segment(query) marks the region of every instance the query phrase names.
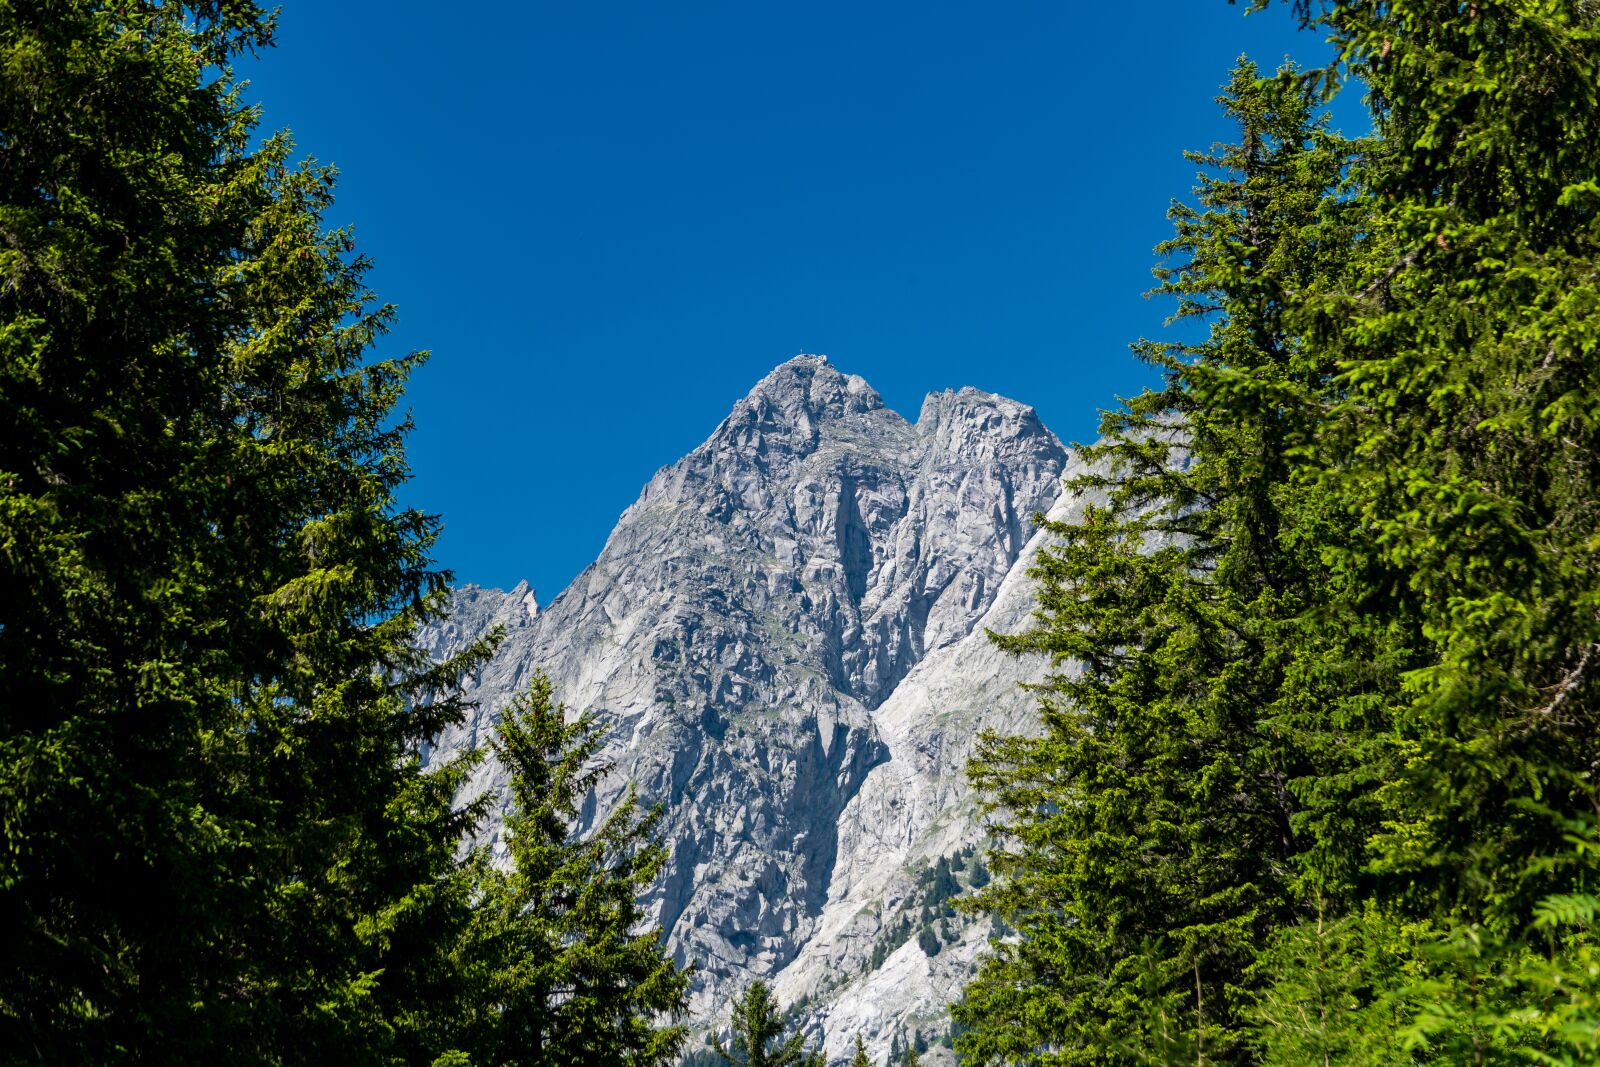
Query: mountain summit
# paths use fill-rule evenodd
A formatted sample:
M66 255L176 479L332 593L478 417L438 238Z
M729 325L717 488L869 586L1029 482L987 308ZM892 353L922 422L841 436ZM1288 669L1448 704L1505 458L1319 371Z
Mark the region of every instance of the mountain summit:
M970 388L928 395L914 425L889 409L862 377L841 373L824 356L798 355L756 383L701 446L655 475L619 520L598 559L546 607L530 611L527 592L460 588L452 620L425 635L441 655L499 623L508 639L476 683L477 717L437 739L436 754L472 746L536 668L547 670L568 706L596 710L610 730L607 754L618 769L582 814L587 827L636 782L646 803L663 801L670 866L649 904L680 960L698 964L691 1013L706 1024L754 977L774 980L787 1000L807 999L806 1025L825 1032L830 1053L862 1031L876 1051L916 1029L931 1037L986 933L949 917L919 941L910 934L928 908L929 871L963 863L980 834L963 778L966 754L977 725L1025 712L1018 665L992 653L980 625L997 611L1018 622L1028 610L1017 572L1031 553L1032 516L1056 503L1069 454L1026 405ZM502 790L503 771L484 763L472 788Z
M752 388L749 394L738 403L719 429L718 434L731 434L734 439L763 439L767 433L816 445L822 424L883 409L881 396L859 376L842 374L829 363L827 356L801 354L778 366Z

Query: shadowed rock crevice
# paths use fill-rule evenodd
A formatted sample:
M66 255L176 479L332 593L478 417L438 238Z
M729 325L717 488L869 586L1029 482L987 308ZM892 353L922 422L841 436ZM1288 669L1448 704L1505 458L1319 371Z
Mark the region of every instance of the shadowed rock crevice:
M873 548L871 538L864 526L862 515L856 499L856 483L849 474L841 475L838 510L835 518L838 554L841 561L846 590L852 604L859 606L865 594L873 562Z

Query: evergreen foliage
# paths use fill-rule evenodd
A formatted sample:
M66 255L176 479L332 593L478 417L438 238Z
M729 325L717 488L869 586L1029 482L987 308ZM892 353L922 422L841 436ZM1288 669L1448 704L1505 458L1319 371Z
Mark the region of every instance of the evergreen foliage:
M1392 725L1380 739L1396 772L1373 792L1383 826L1363 842L1380 920L1364 923L1367 938L1390 929L1379 951L1335 956L1376 985L1393 959L1412 961L1399 993L1410 1055L1443 1062L1590 1062L1594 1051L1590 918L1582 901L1595 881L1595 768L1600 767L1593 670L1600 631L1597 515L1600 301L1600 13L1586 3L1475 3L1462 8L1412 3L1330 5L1315 18L1370 89L1376 131L1391 150L1363 177L1388 248L1361 289L1316 308L1307 335L1337 360L1344 394L1323 427L1312 471L1317 487L1360 523L1360 536L1329 545L1325 553L1357 605L1415 618L1420 658L1394 688ZM1260 1040L1270 1055L1278 1036L1268 1027Z
M10 1060L47 1063L446 1064L665 1062L682 1038L655 1016L679 1006L684 980L639 923L634 895L661 865L646 820L624 807L583 844L562 837L595 746L589 719L564 727L540 689L508 721L497 744L514 777L513 872L461 859L483 805L455 803L471 759L425 768L423 744L464 713L457 681L489 655L491 640L437 665L413 636L443 611L448 577L429 561L438 522L395 497L407 474L401 392L422 354L378 360L371 350L394 316L364 286L368 265L346 231L326 228L335 174L316 163L295 164L287 135L256 140L257 111L243 103L229 61L272 42L273 20L249 0L191 1L0 3L0 525L0 932L0 1036ZM515 1043L535 1016L557 1048Z
M873 1067L866 1053L863 1039L858 1032L855 1039L855 1045L850 1067Z
M646 929L639 897L657 878L667 855L651 837L661 809L641 814L632 793L584 837L573 835L579 806L610 767L596 758L603 738L591 714L567 722L546 675L538 675L527 692L504 711L489 746L511 777L511 795L504 826L511 867L503 870L492 864L488 846L480 846L468 864L472 918L455 960L464 982L456 1022L473 1065L602 1063L644 1066L674 1063L683 1045L686 1028L655 1021L681 1013L689 976L666 954L660 928Z
M1241 129L1238 143L1191 157L1204 166L1197 208L1177 205L1159 291L1177 296L1180 316L1211 320L1209 332L1195 343L1140 344L1139 354L1165 371L1168 383L1106 418L1104 442L1084 451L1105 473L1083 476L1076 488L1102 497L1077 524L1053 524L1061 543L1043 553L1035 570L1042 604L1033 630L1001 641L1014 651L1048 653L1062 669L1040 689L1043 735L983 738L972 774L994 809L1014 813L1003 827L1012 844L991 857L999 878L974 898L1020 931L1020 940L999 944L955 1015L970 1030L957 1045L973 1058L1006 1060L1049 1045L1057 1062L1104 1062L1112 1047L1163 1049L1153 1059L1229 1056L1243 1041L1240 1016L1250 965L1272 931L1295 920L1297 859L1313 845L1290 785L1314 760L1313 743L1285 726L1304 702L1302 656L1344 652L1284 639L1325 580L1308 526L1328 522L1293 491L1284 452L1306 440L1328 372L1285 326L1285 308L1337 279L1359 232L1360 217L1341 191L1354 146L1328 132L1310 91L1241 63L1220 102Z
M799 1032L786 1036L782 1010L767 984L757 979L734 1004L731 1019L731 1037L727 1045L718 1037L713 1040L713 1049L723 1061L736 1067L823 1067L822 1054L807 1048L804 1035Z
M1206 155L1196 206L1177 205L1159 288L1211 326L1201 342L1137 346L1167 382L1107 417L1086 489L1103 495L1037 565L1041 607L1029 632L1001 639L1011 650L1051 656L1058 670L1040 690L1041 734L984 738L971 771L1004 835L978 903L1014 926L955 1010L968 1063L1581 1063L1596 1055L1592 891L1597 870L1594 775L1600 759L1593 680L1600 627L1599 469L1600 11L1583 2L1330 2L1298 9L1334 43L1339 60L1327 70L1265 78L1241 64L1222 102L1241 130L1239 142ZM1316 104L1353 75L1368 89L1375 134L1349 143L1328 133Z
M446 576L429 565L436 520L395 500L406 473L398 398L421 354L378 360L368 354L393 313L373 303L347 232L324 227L334 173L316 164L293 165L286 135L252 143L256 119L226 67L232 57L271 42L272 20L249 1L62 3L0 7L0 560L0 930L0 1032L9 1051L45 1062L377 1063L413 1056L417 1024L445 977L427 931L451 926L439 892L473 812L452 810L458 769L423 773L415 747L461 712L446 692L486 647L436 667L410 640L418 624L439 614Z
M975 849L969 845L952 856L940 856L932 866L921 871L901 907L897 919L886 924L875 943L865 969L868 974L880 968L889 955L915 935L919 946L927 956L937 956L942 942L953 942L956 933L948 921L957 915L955 899L963 890L956 873L965 870L971 887L978 888L988 883L988 873L974 855ZM915 925L910 915L914 908L916 912Z
M1238 140L1191 157L1203 169L1193 204L1176 204L1157 279L1194 339L1135 346L1165 381L1107 416L1078 488L1094 502L1038 560L1039 613L1005 648L1051 659L1036 732L982 737L971 773L1000 836L989 865L939 858L873 951L871 968L914 935L930 957L949 941L962 878L1002 935L954 1013L953 1042L969 1064L1593 1063L1600 1055L1600 796L1600 7L1589 0L1300 0L1294 10L1335 46L1328 69L1266 76L1242 60L1220 100ZM686 983L636 903L665 860L632 796L587 835L574 834L581 802L604 771L593 718L567 719L543 677L506 713L490 746L512 777L507 870L468 842L484 806L455 803L473 759L425 767L424 742L464 713L457 683L494 642L436 665L412 636L441 613L447 578L429 560L438 522L396 499L407 474L402 389L423 356L374 357L393 310L375 303L349 232L326 227L335 175L257 131L228 63L272 42L273 19L249 0L0 1L0 913L0 1037L10 1058L44 1063L433 1064L439 1067L672 1062ZM820 1065L760 981L740 997L720 1060L746 1067ZM1354 141L1332 134L1320 106L1353 77L1366 90L1374 134Z

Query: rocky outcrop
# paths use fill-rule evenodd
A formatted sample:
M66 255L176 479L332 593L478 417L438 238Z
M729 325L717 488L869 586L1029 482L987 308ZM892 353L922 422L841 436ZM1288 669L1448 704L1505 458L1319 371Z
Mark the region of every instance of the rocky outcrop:
M775 983L783 1002L814 1005L806 1019L824 1033L830 1059L847 1059L859 1032L875 1062L883 1062L895 1037L916 1034L940 1036L949 1028L947 1005L958 996L988 941L989 925L956 916L940 920L927 875L941 858L963 857L962 889L969 886L988 839L964 771L980 731L1027 732L1034 722L1033 698L1022 686L1043 680L1046 664L1003 653L988 634L1023 630L1034 607L1032 581L1026 573L1051 535L1041 530L1030 539L976 626L959 640L926 656L874 713L874 725L889 757L872 769L839 818L837 860L828 900L811 937ZM1089 499L1064 493L1048 513L1051 519L1068 520L1081 513ZM936 914L931 928L942 935L939 950L931 956L910 932L920 929L929 910Z
M982 834L963 778L965 760L980 725L1020 723L1031 705L1015 684L1037 665L1011 662L987 641L982 629L1012 629L1029 613L1025 563L1037 546L1031 516L1055 505L1069 454L1026 405L972 389L931 394L914 424L891 411L861 377L840 373L822 356L800 356L778 367L743 398L704 444L655 475L618 522L598 559L544 609L524 585L507 592L459 588L452 619L422 637L441 656L499 624L507 637L495 659L470 684L480 705L472 720L436 739L432 758L475 745L536 669L547 670L568 706L596 710L610 730L606 756L617 766L583 813L587 826L635 782L645 802L663 801L670 867L648 903L678 958L698 964L691 1009L696 1021L711 1022L752 977L773 979L787 1002L807 1001L805 1017L837 1057L859 1029L880 1054L909 1027L933 1031L985 939L985 930L945 919L936 953L926 936L897 942L936 861L968 855ZM473 790L501 790L502 770L489 761L478 768Z

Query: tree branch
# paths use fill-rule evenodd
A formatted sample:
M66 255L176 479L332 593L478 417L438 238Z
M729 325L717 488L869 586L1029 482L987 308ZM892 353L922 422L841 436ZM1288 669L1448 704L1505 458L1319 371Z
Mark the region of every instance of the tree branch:
M1537 714L1547 718L1555 716L1565 704L1569 702L1583 682L1597 647L1600 647L1600 642L1592 642L1584 647L1577 664L1562 680L1556 687L1555 694L1548 704L1538 710Z
M1387 294L1389 286L1395 276L1402 270L1416 263L1422 251L1420 247L1411 250L1390 266L1382 276L1359 295L1359 300L1368 301L1382 293Z

